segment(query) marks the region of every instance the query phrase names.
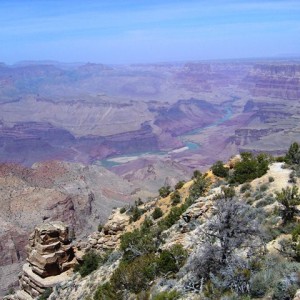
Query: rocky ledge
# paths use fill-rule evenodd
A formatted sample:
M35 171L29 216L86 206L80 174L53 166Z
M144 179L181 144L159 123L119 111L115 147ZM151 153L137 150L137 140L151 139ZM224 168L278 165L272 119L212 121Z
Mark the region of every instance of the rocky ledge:
M30 235L29 242L27 249L28 254L27 263L23 265L22 273L19 276L19 280L21 291L16 293L15 295L5 297L6 300L11 299L18 300L35 298L42 294L46 289L54 286L59 283L68 279L72 273L71 269L77 264L76 253L71 243L72 237L72 233L67 226L60 222L51 222L49 223L45 223L35 228L35 231Z

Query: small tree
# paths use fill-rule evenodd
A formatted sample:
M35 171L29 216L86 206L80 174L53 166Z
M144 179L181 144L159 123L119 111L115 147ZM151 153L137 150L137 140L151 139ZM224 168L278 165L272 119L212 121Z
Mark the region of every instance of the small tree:
M216 201L215 206L215 215L207 222L202 231L202 235L203 241L190 257L186 267L191 271L192 276L192 280L200 290L204 283L209 281L222 289L232 289L238 293L242 293L246 292L249 285L250 278L249 273L250 257L254 257L255 253L262 245L260 237L260 230L258 222L256 220L256 211L250 206L240 202L235 198L228 197Z
M298 224L294 229L292 232L291 247L292 251L291 255L293 258L294 259L299 262L300 260L300 224Z
M163 213L161 209L162 208L156 207L152 214L153 219L155 220L161 217L162 217Z
M201 196L203 196L209 186L210 182L205 173L203 176L201 173L194 177L194 182L190 189L190 197L193 197L191 198L196 199L200 197Z
M296 142L295 142L291 144L287 153L285 157L285 161L290 164L300 164L300 147L298 143Z
M281 192L277 192L276 195L276 199L284 206L281 210L281 214L282 220L284 225L289 222L293 220L295 215L298 211L297 207L295 206L300 204L300 196L298 192L298 188L297 186L293 186L292 188L288 187L285 189L283 188Z
M266 154L260 154L255 157L252 153L248 152L245 152L241 153L241 161L235 164L234 171L232 181L234 182L243 183L247 181L252 180L263 175L267 172L269 163L269 160Z
M194 170L193 174L192 179L195 179L202 176L202 175L201 171L198 170Z
M84 277L86 276L98 268L99 264L101 261L101 257L93 251L90 251L83 256L83 263L80 265L76 265L76 268L75 266L74 270L79 272L82 277Z
M172 203L172 205L178 205L176 204L180 203L181 199L180 193L176 190L176 191L172 193L171 198L170 196Z
M159 189L159 195L164 198L165 197L167 197L171 192L171 188L168 184L168 186L164 186Z
M133 222L134 222L140 219L141 216L144 212L145 211L139 208L139 207L135 205L132 210L132 214L130 218L130 223Z
M176 191L177 190L182 188L184 186L185 182L186 181L181 181L183 180L179 181L175 186Z
M229 168L225 167L222 161L218 161L211 167L213 168L211 168L214 175L219 177L226 178L228 176L229 172Z

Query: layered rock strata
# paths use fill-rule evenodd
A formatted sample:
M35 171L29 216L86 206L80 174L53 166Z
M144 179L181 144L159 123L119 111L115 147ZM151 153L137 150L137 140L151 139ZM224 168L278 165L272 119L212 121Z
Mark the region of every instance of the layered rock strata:
M43 293L46 289L54 286L59 283L68 279L71 273L69 270L77 264L77 261L73 247L71 243L72 233L67 226L60 222L52 222L50 223L45 223L37 227L34 232L30 235L29 244L27 247L28 255L27 262L23 266L22 272L19 279L21 291L16 294L13 298L6 298L9 299L28 299L37 297Z
M256 64L253 68L245 78L244 78L242 86L248 89L253 96L264 96L284 99L287 100L295 100L300 99L300 66L297 64Z

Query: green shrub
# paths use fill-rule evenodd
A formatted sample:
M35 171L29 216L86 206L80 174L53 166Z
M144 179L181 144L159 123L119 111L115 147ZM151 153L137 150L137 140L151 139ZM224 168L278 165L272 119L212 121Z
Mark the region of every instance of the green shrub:
M229 173L229 168L225 167L222 161L217 161L211 168L213 174L216 176L224 178L228 177Z
M86 276L98 268L99 264L101 260L101 257L93 251L90 251L84 255L82 264L78 265L75 266L74 270L75 272L79 272L82 277L84 277Z
M246 198L247 198L251 197L251 193L249 191L245 193L244 196Z
M155 220L163 216L163 213L161 209L162 208L156 207L152 214L153 219Z
M153 300L174 300L179 299L180 295L180 293L174 290L172 291L167 291L161 292L157 294L153 297Z
M111 277L111 284L114 290L116 291L120 290L121 291L125 289L130 291L134 293L137 293L148 288L149 284L155 277L157 273L157 268L156 257L154 253L143 255L138 257L129 263L122 261Z
M287 153L285 157L285 161L290 164L300 164L300 147L298 143L296 142L295 142L291 144Z
M126 212L126 208L124 207L123 206L120 210L120 213L123 214Z
M256 156L249 152L244 152L242 153L241 154L241 161L237 162L234 167L233 177L231 178L231 182L234 182L243 183L250 180L260 177L266 173L268 169L269 161L270 160L267 156L266 154L260 154Z
M201 171L197 170L196 169L193 173L192 179L197 179L197 178L202 176L202 175Z
M240 189L240 192L243 193L249 190L251 190L251 184L250 183L246 183L242 185Z
M181 215L185 210L183 205L179 206L179 207L177 206L172 208L165 218L159 221L158 224L161 230L161 231L165 230L169 228L176 223L177 219L178 221Z
M7 295L11 295L15 294L15 289L12 287L11 286L6 294Z
M275 161L278 162L285 162L285 157L283 156L277 156L279 157L275 157Z
M164 273L177 273L179 270L183 265L187 257L187 251L183 249L182 245L177 244L168 249L169 250L164 250L161 252L157 262L159 272Z
M221 193L216 194L213 198L213 200L224 199L222 198L228 199L232 199L235 195L235 189L232 187L228 187L222 186L221 189Z
M178 205L176 204L180 203L181 199L180 193L176 190L176 191L172 193L170 199L171 197L171 201L172 205Z
M140 199L142 198L137 198L139 199L135 201L135 205L138 206L139 206L141 205L145 203Z
M269 177L268 179L269 183L274 182L275 178L274 180L274 177L270 176Z
M137 256L155 252L158 246L159 241L155 231L154 230L150 230L148 224L143 224L142 228L133 230L135 231L125 233L121 236L121 240L120 249L124 252L123 256L123 260L128 262L134 260Z
M190 188L189 193L190 191L190 196L188 196L194 200L195 200L201 196L205 195L204 194L207 190L209 186L210 182L208 178L207 179L207 174L201 175L203 174L199 173L201 174L194 178L192 186Z
M180 181L175 185L175 189L177 190L180 189L184 186L185 182L186 181Z
M171 187L169 186L164 186L160 188L159 191L159 195L163 198L168 196L171 192Z
M282 191L276 193L276 198L283 206L282 210L281 211L281 215L283 222L284 226L287 222L289 222L293 220L296 213L298 211L296 206L300 204L300 195L298 192L298 187L294 186L292 188L288 187L286 189L282 189Z
M93 299L96 300L123 300L123 297L121 291L115 291L114 287L109 283L106 283L98 287L94 295Z
M286 281L279 281L275 287L272 298L274 300L281 300L288 299L286 300L293 299L293 298L299 286L294 284L290 284Z
M296 173L297 172L293 171L289 174L289 178L288 182L294 184L298 183L297 182Z
M292 238L290 242L290 244L291 250L289 254L293 259L299 262L300 262L300 224L298 224L293 228L292 233Z
M264 184L260 186L259 190L262 192L263 192L267 191L268 187L268 185L266 184Z
M259 272L252 277L250 281L250 294L252 297L259 298L263 297L267 292L270 286L270 282L268 281L266 276L264 272Z
M145 211L142 209L138 208L138 207L136 204L132 209L130 218L129 222L130 220L130 223L135 222L140 219L140 218L144 213Z
M47 300L53 291L53 289L51 288L47 288L43 293L41 296L39 296L38 300Z
M103 224L99 223L101 224L98 224L98 229L97 227L99 233L100 232L101 232L103 228Z
M257 203L256 204L256 208L263 207L271 204L275 202L275 198L271 196L268 196L262 199Z

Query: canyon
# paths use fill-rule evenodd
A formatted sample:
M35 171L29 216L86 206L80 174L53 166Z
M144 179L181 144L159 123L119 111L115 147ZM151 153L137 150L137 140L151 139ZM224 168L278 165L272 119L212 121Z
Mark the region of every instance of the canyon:
M263 152L274 154L282 154L293 141L300 141L300 60L279 59L275 60L246 60L123 65L42 63L22 63L10 66L0 63L0 209L1 239L0 280L2 293L15 284L16 276L26 256L25 249L29 234L37 224L50 221L62 221L72 228L78 238L86 236L100 224L105 222L113 208L131 204L140 198L146 201L156 196L158 188L164 185L174 186L179 180L187 180L195 169L205 170L217 160L225 160L242 151Z

